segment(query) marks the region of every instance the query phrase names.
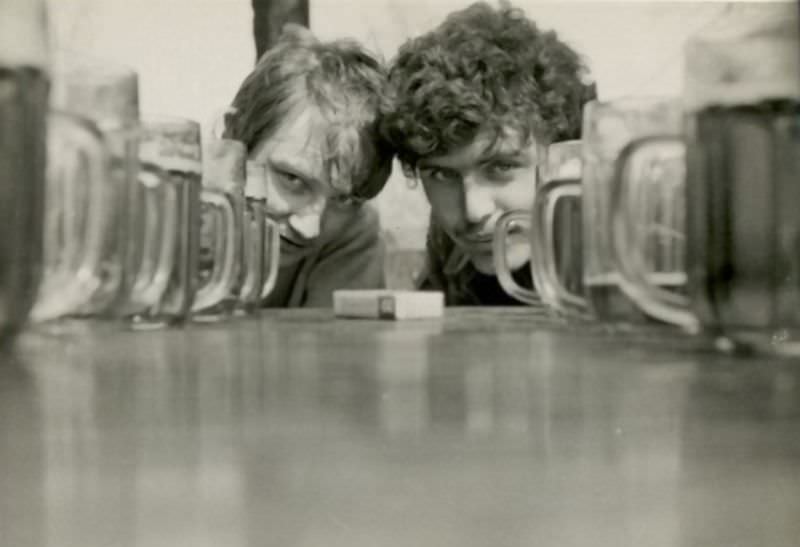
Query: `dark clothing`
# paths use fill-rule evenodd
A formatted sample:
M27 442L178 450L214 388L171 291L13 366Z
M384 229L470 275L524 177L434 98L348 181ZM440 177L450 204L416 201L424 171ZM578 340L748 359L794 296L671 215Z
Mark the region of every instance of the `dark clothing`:
M264 303L264 307L332 307L333 291L340 289L380 289L386 287L383 266L385 258L385 246L381 236L379 216L370 204L365 204L353 211L352 218L339 232L321 235L313 252L299 262L280 267L275 288Z
M458 272L448 272L446 266L451 260L453 254L460 252L453 241L431 218L426 243L426 259L425 270L419 278L418 286L419 290L438 290L444 293L446 306L515 306L524 304L507 294L500 285L496 276L483 274L477 271L469 261ZM530 268L526 266L513 273L514 280L524 288L533 288Z
M496 276L483 274L468 265L471 269L471 278L467 284L468 292L464 293L436 285L429 276L422 279L419 286L419 290L440 290L445 292L446 305L451 306L521 306L525 304L507 294L500 285ZM532 286L529 266L525 267L513 273L514 279L523 287L528 288Z

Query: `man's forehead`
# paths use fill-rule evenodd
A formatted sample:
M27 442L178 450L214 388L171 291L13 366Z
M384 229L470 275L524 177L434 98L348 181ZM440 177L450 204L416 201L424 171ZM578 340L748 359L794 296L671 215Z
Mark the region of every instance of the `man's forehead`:
M313 140L303 139L282 138L276 141L270 155L271 161L279 161L283 163L288 163L312 171L318 171L322 170L323 164L323 156L321 148L318 143L314 143Z
M524 152L536 143L532 137L527 137L518 131L506 130L496 135L492 140L487 139L483 152L483 156L510 155Z
M296 153L304 153L319 154L321 150L320 138L324 133L317 117L310 111L313 109L306 109L294 115L289 115L269 138L273 141L275 146L285 150L293 149Z
M536 140L531 136L527 136L520 131L512 128L504 128L499 131L493 130L486 130L481 132L468 144L442 155L425 158L419 161L421 166L429 165L457 167L480 162L493 157L503 156L527 155L537 148Z
M298 115L290 117L270 138L271 142L270 160L288 165L306 174L322 181L326 180L324 164L323 144L321 140L324 136L312 114L308 110Z

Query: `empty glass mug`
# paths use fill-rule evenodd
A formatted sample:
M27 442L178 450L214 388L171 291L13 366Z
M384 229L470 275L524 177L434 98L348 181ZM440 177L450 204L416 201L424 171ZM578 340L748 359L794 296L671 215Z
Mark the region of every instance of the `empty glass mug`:
M81 116L93 122L101 132L110 156L107 180L103 188L106 214L100 264L95 283L97 288L88 300L74 312L79 316L131 317L142 311L149 300L150 284L155 281L152 268L145 258L148 231L147 218L154 218L156 213L147 209L157 201L151 194L162 191L146 180L140 180L138 152L139 122L138 76L133 70L109 61L71 52L59 52L55 65L53 93L53 103L58 109Z
M548 219L546 223L552 227L552 246L553 250L552 263L536 267L555 267L554 275L560 278L563 285L570 291L579 291L582 283L580 198L563 199L548 209ZM510 296L537 308L544 308L545 304L537 291L521 287L514 278L508 263L510 249L509 244L513 237L525 237L531 248L530 254L533 258L534 237L531 229L532 212L527 210L517 210L504 213L497 222L493 245L494 263L499 283ZM550 180L564 178L580 178L582 166L582 145L580 139L553 143L547 147L545 160L540 166L537 186ZM532 259L529 264L532 276L536 274Z
M246 160L245 174L242 240L242 276L238 292L238 298L234 306L234 312L238 315L251 313L260 307L261 301L271 294L277 279L280 251L280 236L277 223L267 216L267 196L264 165ZM228 106L217 111L214 115L211 124L212 152L216 142L223 150L225 146L234 147L241 146L241 155L246 157L246 148L241 145L226 145L226 117L236 112L234 107ZM239 182L230 188L235 200L239 200Z
M93 123L79 117L63 113L50 113L48 120L48 137L45 200L43 277L30 317L32 321L39 322L62 317L73 312L86 302L96 292L101 266L101 255L107 222L107 204L104 198L109 169L109 156L102 135Z
M252 313L258 309L263 299L269 296L274 288L277 278L280 255L280 236L278 224L267 216L267 192L265 168L263 164L247 161L246 166L244 237L244 255L245 273L239 296L238 309L239 313Z
M227 208L227 202L214 196L203 198L201 184L202 156L200 124L195 121L172 116L148 115L142 118L139 154L143 179L151 178L155 181L153 186L160 189L155 205L161 205L166 213L147 218L146 224L148 231L145 237L145 255L148 263L160 263L159 254L166 253L165 268L156 270L156 275L148 296L140 292L140 298L147 308L136 316L136 327L143 328L161 326L183 321L189 316L196 295L200 234L200 205L203 200L211 207ZM170 202L174 202L174 214L168 214ZM162 241L167 245L160 248L153 241Z
M800 196L800 64L797 13L787 4L786 14L773 25L730 40L691 43L687 50L688 83L685 93L687 115L681 132L654 136L630 144L619 160L621 172L632 162L641 161L670 149L686 152L685 177L680 187L685 197L685 219L680 228L688 242L683 252L688 280L686 297L659 290L643 272L647 265L638 252L629 252L631 240L637 238L625 201L636 200L646 189L646 182L634 174L620 178L614 209L614 244L625 291L646 313L695 333L701 330L767 349L796 352L800 326L800 216L797 212ZM710 73L704 67L724 49L727 61ZM759 60L750 54L753 50L770 53L767 60Z
M0 216L4 224L4 231L0 241L0 343L18 331L26 320L34 301L42 270L42 230L44 213L45 169L49 79L45 4L43 0L3 0L0 4Z
M203 201L200 213L200 262L196 277L199 284L198 293L192 308L192 319L196 321L218 321L231 315L236 307L245 275L244 231L246 148L242 142L226 139L213 139L207 148L203 172Z
M582 179L551 180L541 187L535 196L532 221L534 284L542 299L560 313L573 318L599 320L614 324L645 324L651 321L621 290L618 272L611 244L611 193L617 157L627 143L639 137L676 130L681 124L681 109L678 101L667 98L626 98L608 102L592 101L584 107L582 150ZM648 173L648 191L642 194L642 202L630 206L640 230L639 244L646 247L647 275L656 285L679 291L686 280L682 262L674 260L683 244L678 218L672 212L679 210L682 196L679 190L681 157L663 155L642 166ZM554 259L553 213L557 202L565 197L580 198L581 204L582 291L577 292L567 289L552 266Z
M118 304L123 288L123 276L131 270L126 262L128 250L128 223L131 212L128 194L137 179L136 137L135 128L138 121L138 79L136 73L127 68L70 52L58 52L54 69L53 104L55 108L84 117L96 124L104 138L110 154L109 171L102 198L105 202L106 215L101 254L101 266L97 274L96 289L89 299L77 310L79 315L105 314Z

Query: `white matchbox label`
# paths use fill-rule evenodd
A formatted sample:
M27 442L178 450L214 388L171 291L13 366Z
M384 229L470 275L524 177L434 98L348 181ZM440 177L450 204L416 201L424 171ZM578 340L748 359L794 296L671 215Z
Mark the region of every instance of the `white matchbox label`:
M334 292L334 312L337 317L348 318L401 319L436 318L442 316L444 311L444 297L443 293L435 291L363 290L339 290Z

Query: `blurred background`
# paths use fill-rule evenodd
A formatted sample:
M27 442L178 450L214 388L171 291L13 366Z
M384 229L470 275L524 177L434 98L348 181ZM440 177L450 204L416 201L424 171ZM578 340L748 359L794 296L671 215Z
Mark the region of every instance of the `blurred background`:
M206 132L220 109L230 102L237 88L256 60L252 0L50 0L55 47L93 53L131 66L139 72L142 112L173 113L203 122ZM552 28L586 57L602 99L631 94L679 94L683 64L682 49L687 37L712 25L749 18L748 13L768 8L768 2L612 2L561 0L550 2L519 0L513 3L522 8L542 26ZM473 0L308 0L310 27L322 38L355 37L388 61L403 41L435 26L448 12L469 5ZM421 188L409 188L397 167L391 181L376 201L388 242L394 249L417 249L423 247L428 211Z

